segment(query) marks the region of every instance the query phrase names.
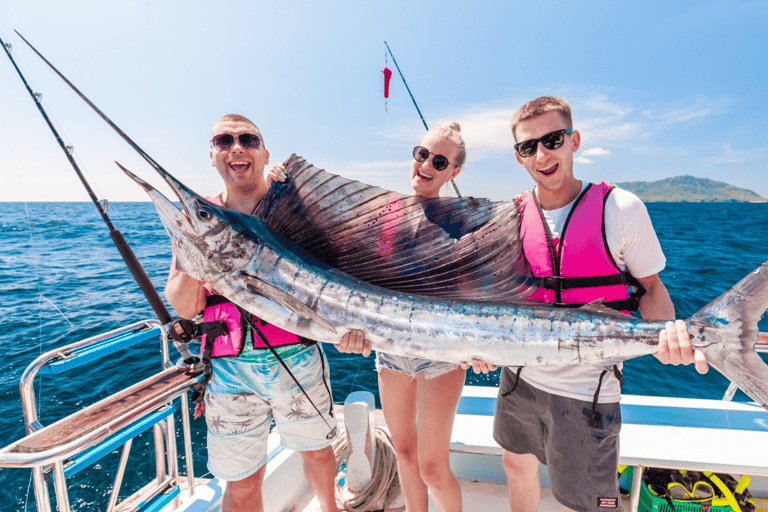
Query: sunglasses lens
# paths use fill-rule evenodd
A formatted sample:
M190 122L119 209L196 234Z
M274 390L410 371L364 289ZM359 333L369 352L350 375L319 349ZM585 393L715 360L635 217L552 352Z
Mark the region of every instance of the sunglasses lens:
M433 159L432 164L435 170L440 171L446 169L449 163L446 157L442 155L435 155Z
M413 155L414 159L419 162L423 162L428 159L429 155L429 151L425 148L418 146L414 148Z
M546 149L552 150L560 148L564 142L564 130L560 130L548 134L541 138L541 142Z
M213 137L212 142L213 146L218 150L228 150L233 145L234 141L234 137L230 134L220 134Z
M530 157L536 152L536 148L538 143L538 139L536 140L531 140L520 143L517 147L518 152L521 157Z
M239 134L239 141L242 146L247 149L259 149L260 145L260 139L258 135L245 133L247 134Z

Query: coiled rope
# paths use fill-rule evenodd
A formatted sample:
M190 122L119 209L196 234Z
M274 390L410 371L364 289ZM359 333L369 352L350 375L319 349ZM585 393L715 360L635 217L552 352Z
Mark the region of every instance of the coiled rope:
M401 512L405 510L404 506L396 508L389 508L396 497L401 495L394 447L388 431L384 427L379 426L375 428L376 455L371 480L364 488L358 491L354 491L345 486L338 486L337 501L347 512L363 512L372 511ZM349 448L346 430L342 430L332 446L336 462L336 472L338 473L342 463L346 460Z

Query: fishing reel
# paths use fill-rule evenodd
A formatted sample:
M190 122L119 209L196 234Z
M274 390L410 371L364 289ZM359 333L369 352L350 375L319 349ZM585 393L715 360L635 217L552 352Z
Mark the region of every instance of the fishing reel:
M191 354L187 345L190 341L200 341L203 335L207 335L208 344L212 347L214 339L220 336L228 334L229 330L224 320L220 320L211 322L202 322L199 315L194 319L190 320L181 318L177 318L170 323L168 328L168 332L176 348L182 356L185 365L192 367L197 367L201 362L200 357ZM207 366L206 361L202 361L203 365ZM209 347L207 352L211 352Z
M192 320L181 318L175 318L169 325L168 331L169 335L174 342L187 343L194 340L199 340L203 334L199 323Z
M223 335L227 335L229 331L225 321L221 320L210 322L201 322L195 319L190 320L181 318L177 318L170 323L168 331L171 338L174 342L185 343L192 341L199 341L205 333L211 340Z

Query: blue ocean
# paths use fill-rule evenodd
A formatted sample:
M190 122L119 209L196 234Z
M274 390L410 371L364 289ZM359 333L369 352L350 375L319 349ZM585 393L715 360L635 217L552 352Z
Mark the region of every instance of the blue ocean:
M98 212L91 203L0 203L0 310L4 355L0 362L0 447L25 435L19 393L19 380L28 364L45 351L140 320L153 318L153 313L121 259ZM661 276L673 299L679 319L689 316L768 259L768 204L732 203L649 203L648 208L668 261ZM102 366L64 377L40 376L35 387L41 423L50 424L75 409L81 408L160 370L159 346L155 344L121 352ZM626 362L623 393L721 399L728 383L715 369L702 377L689 367L662 366L651 355ZM158 290L164 287L170 259L170 242L151 203L112 203L108 213L117 228L123 233ZM75 510L104 510L120 454L115 452L70 480L71 504ZM332 347L327 347L335 401L342 402L349 392L366 389L377 395L377 381L373 359L340 354ZM0 511L36 510L29 469L0 469ZM121 497L141 487L154 472L150 433L135 440ZM205 421L193 420L196 476L205 475ZM496 386L499 374L480 376L468 373L467 384ZM760 324L761 331L768 331L768 314ZM749 399L739 391L734 400L745 401Z

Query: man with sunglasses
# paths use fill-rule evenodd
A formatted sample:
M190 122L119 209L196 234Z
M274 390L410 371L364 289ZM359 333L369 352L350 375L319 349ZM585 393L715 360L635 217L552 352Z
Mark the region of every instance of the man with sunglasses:
M337 511L335 488L335 460L331 445L337 432L332 406L328 366L320 346L253 317L216 293L210 284L199 281L177 269L175 250L165 291L168 300L181 318L192 318L202 311L206 322L225 321L228 332L207 333L202 340L203 360L210 363L210 377L205 388L205 413L208 429L208 468L216 477L227 481L221 508L222 512L263 510L262 489L267 459L267 438L273 420L279 429L282 446L302 452L306 476L314 491L323 512ZM224 192L208 200L234 210L252 214L269 190L264 171L270 156L258 127L246 117L232 114L220 118L213 127L210 156L211 162L224 181ZM343 351L370 354L370 345L361 332L355 331L345 336L340 346ZM270 182L285 170L278 164L269 173ZM295 386L291 372L301 387Z
M635 195L604 183L597 185L580 181L573 175L573 155L580 147L580 133L573 128L569 103L557 97L540 97L522 106L512 117L512 132L515 139L515 157L537 184L534 189L517 197L521 213L521 236L526 256L540 285L532 299L567 308L603 299L603 305L626 313L637 309L645 319L675 319L674 306L658 275L666 262L645 206ZM541 491L538 475L539 462L547 465L553 496L569 510L580 512L622 509L617 475L620 408L621 364L608 367L575 364L564 366L538 366L502 369L494 423L494 438L504 450L503 465L507 475L512 512L532 512L538 509ZM658 359L665 364L695 364L698 372L705 373L708 368L704 354L692 350L684 322L669 322L660 335ZM476 359L471 363L475 372L496 369Z

